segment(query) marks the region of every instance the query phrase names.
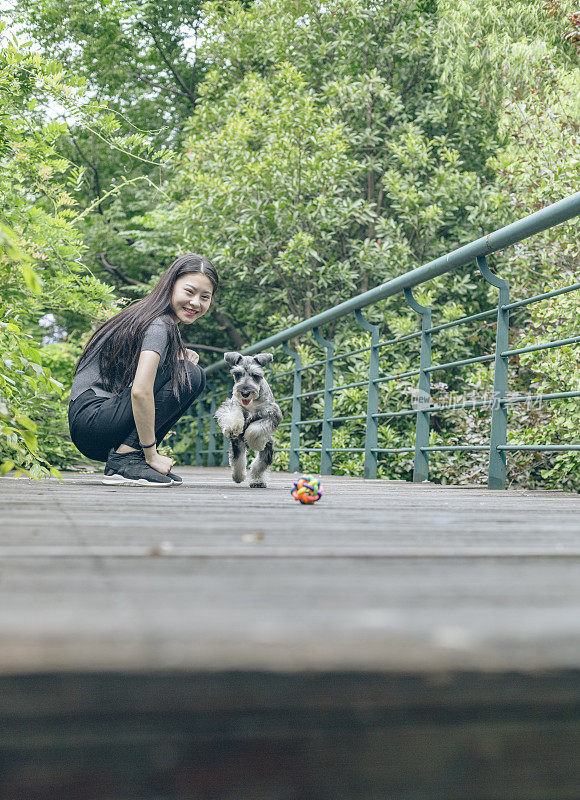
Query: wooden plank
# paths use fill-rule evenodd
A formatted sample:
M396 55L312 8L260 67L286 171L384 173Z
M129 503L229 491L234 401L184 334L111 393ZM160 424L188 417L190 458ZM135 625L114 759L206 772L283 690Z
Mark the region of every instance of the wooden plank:
M239 668L246 669L423 669L537 669L574 667L580 664L579 497L557 492L492 492L479 488L456 488L328 476L325 495L315 507L301 507L289 495L294 476L277 472L268 491L233 485L227 470L186 468L184 486L160 492L102 486L98 475L68 474L64 483L0 479L0 570L0 672L63 669Z

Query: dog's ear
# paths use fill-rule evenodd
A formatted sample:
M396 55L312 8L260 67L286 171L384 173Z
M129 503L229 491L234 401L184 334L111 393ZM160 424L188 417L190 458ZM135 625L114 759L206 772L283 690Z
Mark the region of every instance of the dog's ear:
M269 353L261 353L254 356L254 359L261 367L270 362L273 361L273 354Z
M242 359L242 355L238 352L226 352L224 355L224 359L229 365L235 366Z

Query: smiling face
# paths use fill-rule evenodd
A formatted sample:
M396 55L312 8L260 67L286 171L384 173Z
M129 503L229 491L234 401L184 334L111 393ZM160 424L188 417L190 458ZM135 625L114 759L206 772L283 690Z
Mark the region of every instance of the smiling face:
M173 312L174 322L182 322L186 324L191 324L205 314L210 306L213 293L213 284L207 276L200 272L186 274L177 279L174 284L171 299L171 308Z

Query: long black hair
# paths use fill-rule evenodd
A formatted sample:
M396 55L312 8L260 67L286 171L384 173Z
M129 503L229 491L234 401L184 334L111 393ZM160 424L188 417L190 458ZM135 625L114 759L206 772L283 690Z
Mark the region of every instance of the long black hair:
M218 288L219 281L217 273L209 259L190 252L177 258L161 277L154 289L144 298L124 309L99 327L90 338L79 360L75 373L92 356L95 348L99 347L99 366L103 388L113 394L117 394L130 384L135 374L145 332L154 320L161 317L166 324L168 335L168 350L167 359L171 371L173 392L177 397L180 389L190 383L185 361L185 347L178 326L174 321L171 300L174 284L181 275L199 273L205 274L212 284L214 295Z

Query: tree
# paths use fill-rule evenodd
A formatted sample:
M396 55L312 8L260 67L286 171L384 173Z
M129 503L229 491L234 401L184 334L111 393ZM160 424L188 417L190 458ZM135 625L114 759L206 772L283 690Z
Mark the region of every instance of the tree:
M435 42L443 69L441 74L451 98L469 92L478 97L481 104L498 108L498 133L502 145L488 161L501 202L503 222L511 222L577 191L580 162L578 144L580 140L580 72L578 61L580 42L580 19L576 4L567 0L548 0L540 4L524 0L501 4L469 0L458 4L443 0L439 4L441 17ZM501 276L509 278L514 298L532 296L575 283L578 270L577 219L532 237L498 261ZM526 444L571 444L580 426L580 408L575 398L516 408L510 414L511 441ZM510 362L510 388L523 394L580 390L580 380L574 348L532 352ZM512 317L514 348L568 337L578 334L579 293L571 293L520 309ZM521 484L576 488L580 485L580 464L576 454L535 453L511 456L509 479ZM474 382L481 377L475 369L470 378ZM456 46L451 50L446 46L451 36Z
M187 127L182 159L163 190L170 196L141 221L148 235L133 230L138 247L167 252L174 241L215 258L225 280L221 303L231 316L240 340L248 342L270 330L308 316L440 254L445 243L458 242L482 233L495 205L494 192L470 167L485 161L495 149L495 118L473 103L454 111L452 134L447 133L448 120L440 116L434 91L438 74L430 43L438 21L432 4L402 0L390 4L344 0L324 4L313 0L263 0L247 8L232 2L224 13L221 4L208 4L201 56L215 66L199 87L199 102ZM455 133L465 115L479 115L479 137L461 143L462 153L456 148Z
M116 136L116 122L85 96L83 82L64 74L61 65L4 36L0 41L0 237L0 343L2 354L0 377L0 462L3 473L13 468L37 478L48 473L52 462L67 463L73 455L72 445L66 445L66 394L62 382L53 378L48 360L60 376L62 371L54 353L50 359L41 347L42 333L37 321L50 312L78 325L83 331L118 306L111 287L94 278L81 261L83 250L81 227L91 208L79 212L75 195L82 178L82 171L66 160L54 145L66 131L65 124L49 117L36 98L49 99L62 107L75 126L84 125L113 146L126 149L124 140ZM67 382L70 386L71 369L81 344L73 338L68 344ZM113 195L119 187L107 189ZM135 139L135 152L141 143Z
M196 53L201 19L201 0L169 0L163 3L162 14L158 3L123 0L87 3L81 0L24 0L17 3L17 17L48 58L57 59L69 73L84 77L89 91L99 105L110 109L118 126L117 135L125 137L124 145L119 150L98 136L94 129L61 117L60 121L66 122L66 133L54 145L68 161L83 169L77 200L81 209L91 208L83 226L84 258L95 274L130 296L137 297L145 291L147 282L164 267L156 261L156 253L133 249L134 238L124 232L134 226L132 218L150 207L154 193L150 183L132 179L146 176L158 186L165 176L163 165L137 155L135 145L140 137L154 150L174 148L180 140L183 123L196 107L197 87L206 69ZM107 195L108 188L115 183L124 185L114 196Z

